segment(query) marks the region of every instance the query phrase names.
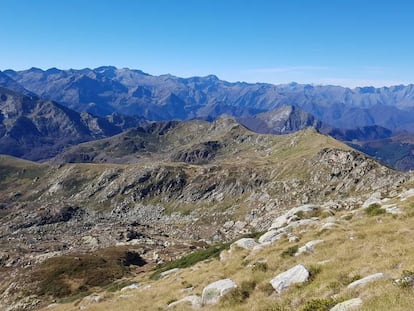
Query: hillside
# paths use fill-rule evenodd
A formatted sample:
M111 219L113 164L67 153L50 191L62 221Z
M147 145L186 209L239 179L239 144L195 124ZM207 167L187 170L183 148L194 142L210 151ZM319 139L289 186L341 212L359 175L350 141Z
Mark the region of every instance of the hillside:
M40 306L54 299L88 293L96 287L108 286L118 278L130 276L141 271L149 271L156 265L176 258L195 249L204 249L213 243L230 241L242 235L267 230L278 215L296 206L309 203L327 205L334 209L350 209L361 204L373 192L394 193L408 177L385 167L339 142L312 129L282 136L255 134L231 119L223 118L211 123L202 121L157 123L106 139L75 147L99 156L90 157L90 163L64 163L71 154L62 153L59 164L37 164L7 157L0 161L1 180L0 185L1 212L0 243L8 251L0 256L2 285L0 302L19 308L14 303L22 291L27 292L25 303ZM87 261L86 270L66 274L66 262L72 267L77 257ZM100 261L103 266L102 271L114 271L109 274L103 273L99 279L89 279ZM131 150L126 148L135 144L138 148ZM65 282L59 275L69 277ZM38 273L48 267L52 270Z

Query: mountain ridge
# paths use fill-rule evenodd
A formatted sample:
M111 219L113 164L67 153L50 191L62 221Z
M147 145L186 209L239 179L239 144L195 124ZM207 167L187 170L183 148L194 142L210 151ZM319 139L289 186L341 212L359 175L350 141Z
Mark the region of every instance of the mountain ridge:
M277 85L262 83L253 84L242 82L232 83L220 80L214 76L181 78L170 75L152 76L141 71L104 66L95 69L69 70L61 70L55 69L50 72L37 69L18 71L7 70L3 72L18 83L41 97L57 101L79 111L88 111L101 116L114 112L139 115L153 120L207 118L213 119L220 115L214 111L222 112L224 108L237 117L247 114L251 115L248 109L253 109L255 113L264 112L285 105L294 105L311 114L328 125L341 128L351 128L355 126L379 125L392 130L411 130L414 126L414 85L385 87L379 88L366 87L350 89L337 86L324 86L302 85L296 83ZM239 110L232 110L235 106Z

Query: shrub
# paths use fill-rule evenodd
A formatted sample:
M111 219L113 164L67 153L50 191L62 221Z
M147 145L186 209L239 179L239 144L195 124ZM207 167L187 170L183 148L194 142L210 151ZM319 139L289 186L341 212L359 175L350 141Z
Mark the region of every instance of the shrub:
M299 310L304 311L328 311L338 303L335 299L331 298L317 298L309 301Z
M401 288L409 288L414 287L414 271L404 270L406 271L403 271L401 278L395 280L394 283L395 284Z
M258 271L265 272L268 270L268 266L266 262L257 262L252 265L252 271L254 272Z
M313 281L316 277L321 271L321 267L319 266L313 265L308 268L308 270L310 275L309 280L309 281Z
M263 283L258 286L258 289L266 295L268 296L272 295L275 291L275 290L272 285L268 282L264 283Z
M240 285L239 287L233 289L228 293L221 299L221 303L225 305L231 305L240 304L250 297L251 292L252 293L256 286L256 282L254 281L243 281Z
M281 257L283 258L292 257L295 255L298 250L298 245L293 246L289 247L281 253Z
M386 212L386 210L380 207L382 206L376 203L374 203L370 205L365 209L366 214L369 216L375 216L383 214L387 213Z

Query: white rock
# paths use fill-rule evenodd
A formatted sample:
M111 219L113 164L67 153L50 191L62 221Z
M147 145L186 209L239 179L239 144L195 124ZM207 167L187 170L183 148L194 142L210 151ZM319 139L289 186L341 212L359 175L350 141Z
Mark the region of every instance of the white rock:
M303 255L301 254L313 252L315 246L325 241L321 240L313 240L308 242L304 245L305 246L300 247L295 255L296 256Z
M60 305L57 303L53 303L51 304L50 304L45 308L49 309L54 308Z
M197 308L201 308L202 302L202 298L196 295L190 295L192 296L187 296L177 301L170 303L167 308L170 309L175 307L179 305L186 304L190 304L192 308L199 309Z
M362 206L363 208L367 208L372 204L380 204L381 202L381 193L377 192L375 192L364 202Z
M398 207L396 204L392 204L388 205L384 205L380 207L386 210L386 212L387 212L391 214L398 215L398 214L402 214L402 212Z
M202 300L203 304L214 304L218 302L220 298L230 291L232 289L237 287L236 283L235 283L230 279L224 279L217 281L210 284L203 289L202 296Z
M357 287L362 286L370 282L374 281L378 279L384 278L384 274L382 273L376 273L363 278L359 280L353 282L348 285L347 288L351 289Z
M287 229L297 228L298 227L307 225L318 222L319 220L319 218L315 218L317 217L313 218L307 219L302 219L292 222L291 222L285 227L282 229L289 230Z
M400 199L400 201L404 201L408 198L414 196L414 189L410 189L404 192L399 195Z
M363 301L359 298L355 298L353 299L347 300L336 305L332 308L331 307L330 311L349 311L354 310L362 305Z
M285 233L285 231L281 229L277 230L271 230L260 236L259 240L258 240L260 244L269 243L276 242L274 241L280 240Z
M136 283L123 287L120 291L122 292L123 291L136 289L140 288L140 285L137 283Z
M181 269L177 268L173 268L175 269L172 269L165 271L161 273L160 272L160 276L161 278L166 277L172 274L176 273Z
M278 275L270 281L271 284L274 289L279 293L280 293L285 290L290 286L293 284L306 282L309 278L310 275L308 271L303 265L300 264Z
M279 229L287 225L287 224L298 220L298 219L296 215L298 212L307 213L311 212L320 208L319 206L310 204L306 204L308 205L303 205L292 209L275 219L272 224L269 230L278 229Z
M250 238L243 238L238 240L232 244L232 247L237 246L241 248L248 249L253 249L258 243L254 240L256 239Z

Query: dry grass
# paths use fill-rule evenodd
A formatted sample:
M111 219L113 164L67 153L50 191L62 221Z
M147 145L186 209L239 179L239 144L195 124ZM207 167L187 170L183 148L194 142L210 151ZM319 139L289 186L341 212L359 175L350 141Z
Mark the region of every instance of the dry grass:
M118 291L101 303L88 305L88 310L117 310L121 311L144 310L164 310L169 302L179 299L189 294L182 291L189 286L195 287L191 293L201 295L202 289L210 283L222 278L232 278L241 288L219 304L212 306L205 306L202 310L300 310L308 306L319 306L330 305L333 295L338 301L358 297L364 301L362 311L375 310L400 311L411 310L414 303L413 289L401 288L393 284L393 279L402 275L403 270L414 270L414 242L412 238L414 231L414 217L407 215L413 207L414 198L400 204L406 214L397 217L387 214L368 217L363 210L356 211L351 221L341 220L338 228L321 232L315 227L308 227L308 230L294 232L302 238L297 244L302 245L313 239L322 239L326 242L316 245L314 253L293 257L288 256L282 259L279 254L293 245L286 240L281 240L268 247L253 253L240 249L233 250L230 257L224 261L210 260L196 264L164 279L150 281L148 273L133 280L143 284L141 288L129 293L129 297L123 297ZM294 286L279 296L269 288L269 282L272 277L299 263L304 264L307 268L316 267L320 270L311 282L298 286ZM354 280L378 272L385 272L386 278L352 290L345 287ZM54 310L77 310L82 302L74 303L58 306ZM255 269L255 262L266 262L266 269ZM337 219L350 212L341 212L336 215ZM176 310L191 310L191 307L184 306ZM152 286L145 289L145 285Z

